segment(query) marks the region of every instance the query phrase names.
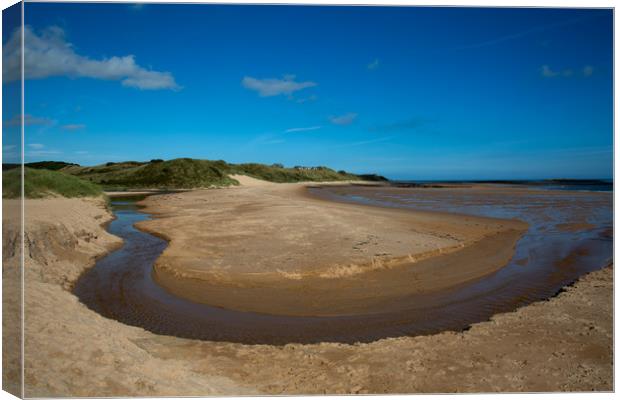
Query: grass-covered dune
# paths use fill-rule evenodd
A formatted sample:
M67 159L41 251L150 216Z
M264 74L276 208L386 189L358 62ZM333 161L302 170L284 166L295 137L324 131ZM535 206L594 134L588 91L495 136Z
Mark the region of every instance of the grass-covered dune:
M280 183L313 181L317 182L353 180L386 181L383 177L376 175L357 175L343 171L338 171L325 167L299 167L287 168L279 164L269 165L255 163L231 164L221 161L202 160L185 158L181 158L166 161L157 159L146 162L129 161L116 163L111 162L96 166L83 166L57 161L48 161L26 164L25 173L25 195L29 198L38 198L48 196L80 197L101 195L102 188L113 190L158 188L163 189L182 189L229 186L239 184L230 175L241 174L268 181ZM20 170L17 164L3 164L3 198L18 198L20 191Z
M217 162L205 160L196 160L183 158L168 161L154 160L150 162L136 162L132 161L117 163L107 163L102 165L90 167L69 166L62 169L61 171L109 188L189 188L233 185L238 183L229 177L223 169L218 167Z
M79 197L98 196L103 194L101 187L93 183L65 173L50 170L40 169L33 169L28 167L24 169L24 193L26 198L40 198L52 196L75 197ZM3 198L18 198L21 194L21 170L17 168L3 172L2 189Z
M319 167L302 167L286 168L278 164L270 165L251 163L244 164L227 164L227 173L247 175L256 178L272 182L283 183L310 181L330 181L359 180L359 176L342 171L335 171L329 168L321 166Z
M234 185L238 183L229 175L242 174L268 181L282 183L286 182L364 180L387 180L375 175L360 176L342 171L336 171L326 167L299 167L287 168L279 164L269 165L255 163L239 164L230 164L221 160L217 161L180 158L166 161L162 160L152 160L148 162L141 162L131 161L115 163L110 162L102 165L86 167L72 165L64 167L61 171L109 188L190 188Z
M27 163L26 162L25 167L36 169L43 169L56 171L69 166L79 166L78 164L70 163L59 161L43 161L39 162L35 162ZM1 165L4 172L5 171L17 168L22 164L9 163L5 163Z

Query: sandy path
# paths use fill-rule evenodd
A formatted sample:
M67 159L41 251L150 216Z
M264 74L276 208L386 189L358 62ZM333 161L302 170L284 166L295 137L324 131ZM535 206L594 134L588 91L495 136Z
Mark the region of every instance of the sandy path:
M104 318L84 306L66 289L79 271L93 265L93 259L119 244L98 225L111 217L101 202L57 199L26 202L30 217L26 232L33 238L27 250L26 339L26 396L236 395L251 393L396 393L505 391L612 390L613 270L609 268L590 274L552 300L533 304L514 312L495 316L492 321L480 323L463 333L445 333L423 337L388 339L362 345L333 344L272 346L205 342L157 335ZM17 309L18 293L14 255L10 250L19 228L6 213L3 220L3 273L6 297L5 309ZM4 318L4 343L11 343L19 329L11 319ZM15 371L4 367L4 388L17 388ZM51 236L63 237L75 246L56 246L48 242ZM5 360L18 360L17 347L5 347ZM48 255L43 258L33 257L37 252Z

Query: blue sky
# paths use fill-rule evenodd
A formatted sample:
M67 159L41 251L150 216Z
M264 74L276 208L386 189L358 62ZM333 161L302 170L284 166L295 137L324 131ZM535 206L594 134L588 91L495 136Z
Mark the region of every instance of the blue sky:
M395 179L611 178L613 161L612 14L611 10L360 7L75 4L26 3L26 161L61 160L90 165L111 161L185 157L296 165L323 165L359 173L379 173ZM16 129L13 119L20 111L4 106L4 130ZM4 68L5 91L18 84L16 73ZM15 153L5 136L4 158L8 162ZM13 34L5 27L3 41L8 49ZM13 55L5 50L5 60Z

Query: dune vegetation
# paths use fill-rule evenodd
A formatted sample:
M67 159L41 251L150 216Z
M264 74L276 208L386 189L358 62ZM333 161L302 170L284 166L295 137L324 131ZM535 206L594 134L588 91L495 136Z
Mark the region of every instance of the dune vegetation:
M40 198L52 196L75 197L79 197L98 196L103 194L101 187L93 183L65 173L56 171L41 169L34 169L26 167L24 171L24 194L26 198ZM3 172L3 183L2 188L3 194L3 198L18 198L21 194L21 171L18 167L7 171Z
M237 164L231 164L221 160L216 161L185 158L180 158L166 161L157 159L146 162L129 161L116 163L111 162L101 165L89 167L75 166L66 166L62 171L101 185L107 189L140 188L181 188L216 187L234 185L239 183L229 175L241 174L268 181L277 183L313 181L317 182L355 180L385 180L385 178L374 175L368 175L360 176L342 171L338 171L325 167L298 167L287 168L279 164L268 165L255 163Z
M64 162L62 161L43 161L39 162L35 162L25 163L25 167L36 169L43 169L56 171L69 166L80 166L77 164ZM5 163L1 165L4 172L5 171L17 168L22 164L10 163Z
M26 197L35 198L56 195L71 197L98 195L104 190L149 189L183 189L231 186L239 183L230 176L240 174L267 181L280 183L293 182L316 182L361 180L372 181L387 181L383 177L376 175L358 175L342 171L337 171L323 166L315 167L305 167L299 166L288 168L280 164L265 165L257 163L231 164L221 160L216 161L185 158L166 160L156 159L146 162L133 161L111 162L95 166L86 166L58 161L46 161L26 164L25 172L26 176L25 189ZM18 197L20 192L18 164L3 164L3 198Z
M205 160L196 160L183 158L168 161L156 160L149 162L139 162L131 161L116 163L111 162L101 165L89 167L70 166L62 169L62 171L97 184L109 189L140 188L174 188L185 189L203 187L217 187L233 185L238 183L228 176L225 171L218 167L216 162Z
M244 164L227 164L229 173L247 175L255 178L278 183L313 181L321 182L322 181L359 180L359 177L353 174L342 171L337 172L332 169L323 166L315 167L303 167L299 166L291 168L286 168L279 164L268 165L255 163L248 163Z

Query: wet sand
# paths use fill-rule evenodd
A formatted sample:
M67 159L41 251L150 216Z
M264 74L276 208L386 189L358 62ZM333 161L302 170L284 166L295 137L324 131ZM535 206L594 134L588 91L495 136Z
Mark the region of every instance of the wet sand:
M515 244L528 225L518 220L497 219L445 213L409 211L328 202L309 196L305 184L279 184L243 187L217 191L204 190L178 194L148 197L142 203L155 218L137 223L138 228L169 240L169 245L155 263L155 280L175 295L194 301L228 309L275 315L310 316L358 315L401 310L411 306L402 300L409 296L441 291L484 276L503 267L512 256Z

